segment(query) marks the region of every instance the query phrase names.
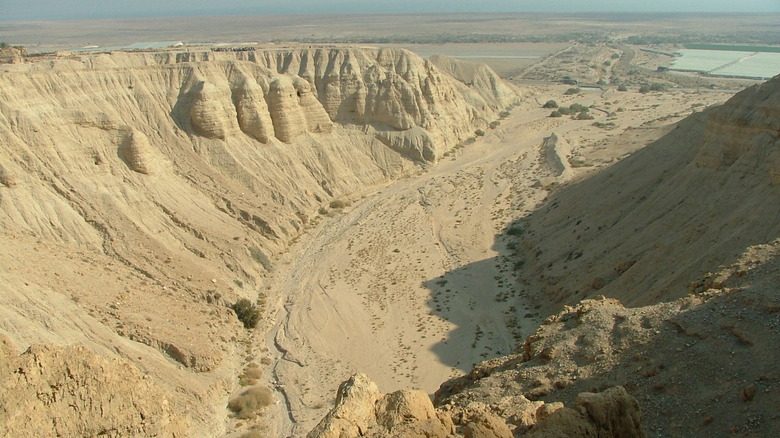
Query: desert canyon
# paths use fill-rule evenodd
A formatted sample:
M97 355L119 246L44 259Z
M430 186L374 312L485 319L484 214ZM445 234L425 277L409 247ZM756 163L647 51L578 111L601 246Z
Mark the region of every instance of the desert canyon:
M0 79L0 436L359 437L779 436L780 425L780 76L766 81L724 80L709 88L699 77L656 73L658 55L621 44L561 44L534 63L512 72L442 55L423 57L409 49L377 44L313 44L299 42L217 50L199 47L139 51L53 52L37 57L8 48ZM654 78L665 86L649 93L596 81L617 76ZM258 319L246 324L235 303L247 299ZM595 85L582 88L560 83L567 72ZM572 116L550 117L554 108L577 108Z

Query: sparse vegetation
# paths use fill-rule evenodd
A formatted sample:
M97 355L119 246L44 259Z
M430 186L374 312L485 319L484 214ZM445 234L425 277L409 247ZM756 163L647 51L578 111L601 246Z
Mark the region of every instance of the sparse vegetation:
M257 306L247 299L241 299L231 306L240 321L241 321L245 328L250 329L256 327L260 317L260 312Z
M591 120L595 118L589 113L589 112L586 108L580 112L578 114L576 118L578 120Z
M242 419L250 419L255 417L261 409L271 404L273 397L271 392L268 388L261 386L254 386L245 391L237 397L230 400L228 404L228 408L235 413L237 418Z
M639 92L645 94L643 93L647 93L651 91L657 91L661 92L666 91L667 88L665 84L659 83L653 83L651 84L647 84L643 85L639 88Z
M564 93L564 95L572 95L579 94L581 91L582 90L578 87L568 88Z
M478 136L483 136L485 135L485 131L481 129L479 129L475 131L475 135Z
M239 377L239 384L242 386L248 386L256 384L258 380L262 377L263 372L259 365L254 362L250 362L245 368L243 372Z
M558 103L554 100L548 100L543 106L543 108L557 108L559 107Z
M622 91L620 92L626 91L629 89L624 85L622 84L617 87L617 91Z
M351 205L349 202L341 199L333 199L329 204L330 208L337 209L342 209L347 207Z
M514 236L518 236L523 235L525 231L523 227L519 224L513 224L507 229L506 233L509 235Z
M560 111L556 110L550 113L550 117L555 117L553 118L562 117L562 113Z

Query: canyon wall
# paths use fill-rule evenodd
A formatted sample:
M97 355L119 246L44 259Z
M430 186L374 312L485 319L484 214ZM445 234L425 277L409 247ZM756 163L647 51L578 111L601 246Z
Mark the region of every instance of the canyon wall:
M174 428L179 435L212 436L223 433L226 397L233 388L247 335L228 306L243 297L262 304L265 275L274 268L274 256L311 225L333 200L355 197L393 180L423 170L445 152L484 127L521 96L494 76L493 89L464 83L409 52L398 49L328 47L237 52L170 52L71 54L25 64L3 65L0 74L0 225L3 250L0 255L0 334L8 335L17 354L33 346L26 356L7 355L13 363L52 346L81 344L90 352L132 368L128 378L148 378L171 404L171 411L189 413ZM57 433L76 434L93 418L87 413L72 424L56 426ZM3 408L9 424L24 428L24 411ZM123 423L119 431L166 430ZM72 350L55 350L54 360ZM10 374L5 385L19 385Z

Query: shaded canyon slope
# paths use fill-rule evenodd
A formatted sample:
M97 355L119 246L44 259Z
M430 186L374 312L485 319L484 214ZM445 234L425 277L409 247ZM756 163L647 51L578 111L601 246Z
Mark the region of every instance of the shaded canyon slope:
M0 360L4 401L0 405L0 435L14 435L30 429L68 435L77 434L211 436L223 433L227 393L233 390L242 351L236 347L247 335L228 306L241 297L256 300L275 255L316 219L319 208L421 170L492 121L522 96L487 69L469 84L409 52L398 49L327 47L239 52L164 52L69 55L35 63L4 66L0 78L0 279L0 334L7 336ZM105 398L105 386L77 384L122 369L115 393ZM50 388L50 398L41 398L38 386ZM171 412L188 414L173 420ZM146 405L147 399L167 401Z
M557 189L537 211L511 225L523 290L549 317L513 354L481 362L468 375L445 382L436 393L433 412L413 403L414 397L398 393L374 395L370 402L356 402L367 393L344 391L355 382L345 382L338 395L336 407L308 437L355 436L351 431L358 430L365 436L491 436L776 436L780 431L776 407L780 402L780 223L780 81L780 77L742 91L723 105L691 115L665 136L631 156L589 178ZM387 422L387 402L403 397L408 420L402 425ZM351 403L359 407L353 411L344 408Z

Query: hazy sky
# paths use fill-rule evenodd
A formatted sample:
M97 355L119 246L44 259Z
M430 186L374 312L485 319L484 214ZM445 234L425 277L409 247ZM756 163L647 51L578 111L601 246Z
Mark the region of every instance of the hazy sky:
M222 1L204 0L0 0L0 21L127 17L254 14L348 13L406 13L429 12L765 12L780 13L780 0L468 0L384 0L380 1L362 0L229 0Z

